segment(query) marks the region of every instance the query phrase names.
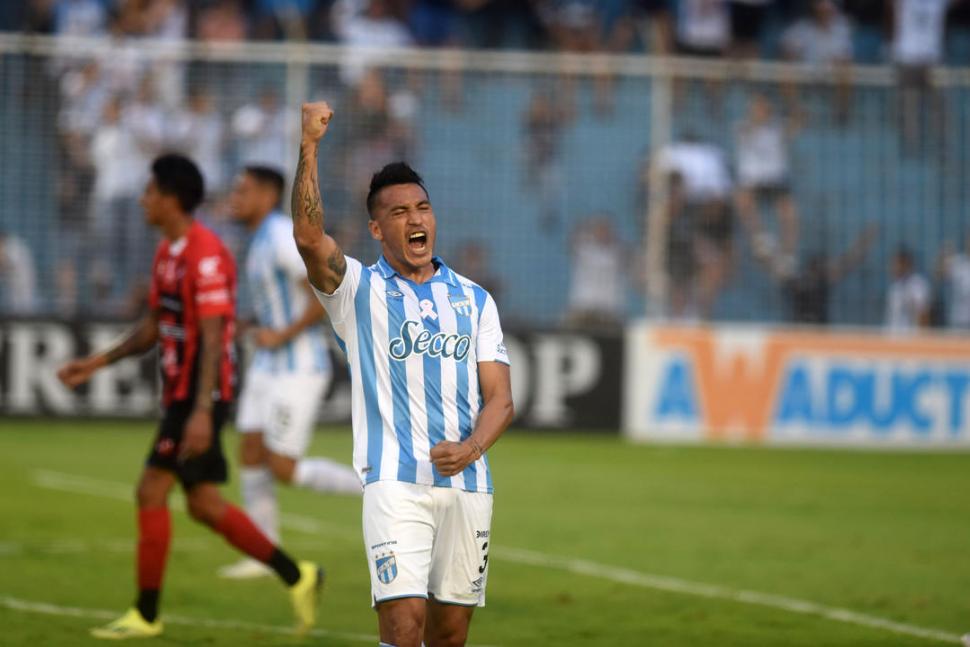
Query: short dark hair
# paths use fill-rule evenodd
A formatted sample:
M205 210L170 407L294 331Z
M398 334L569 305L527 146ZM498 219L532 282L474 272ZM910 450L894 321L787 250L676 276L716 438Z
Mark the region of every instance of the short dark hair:
M376 203L376 198L380 191L389 186L405 184L418 184L423 190L428 195L423 179L418 173L405 162L401 161L388 164L372 176L366 201L366 205L369 216L373 219L373 210Z
M285 184L285 179L282 173L273 167L261 165L249 165L243 168L243 172L251 177L259 184L272 188L276 194L276 203L278 205L283 195Z
M204 183L203 178L196 164L189 158L179 154L169 153L157 157L152 164L151 172L158 189L162 193L175 196L182 210L187 213L192 213L202 201L204 194Z

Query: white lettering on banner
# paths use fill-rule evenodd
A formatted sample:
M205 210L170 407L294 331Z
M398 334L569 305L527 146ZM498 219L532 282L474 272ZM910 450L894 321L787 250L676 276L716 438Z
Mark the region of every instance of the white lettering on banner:
M108 415L141 415L153 409L155 398L154 384L146 381L141 374L141 363L134 361L122 361L109 366L96 373L92 378L88 395L88 405L93 413ZM106 348L116 341L120 334L125 330L124 326L103 324L89 326L87 337L93 350ZM127 386L127 395L122 393Z
M8 361L9 389L8 405L12 411L20 413L33 413L45 405L57 413L68 413L74 409L73 394L56 378L56 370L74 355L74 345L71 334L65 326L57 324L26 323L10 325L8 335L11 356Z
M536 385L534 403L529 420L531 424L557 426L569 423L569 409L564 400L570 396L582 393L594 386L601 376L601 359L599 350L595 342L588 338L574 335L543 335L536 338L535 352L536 362Z

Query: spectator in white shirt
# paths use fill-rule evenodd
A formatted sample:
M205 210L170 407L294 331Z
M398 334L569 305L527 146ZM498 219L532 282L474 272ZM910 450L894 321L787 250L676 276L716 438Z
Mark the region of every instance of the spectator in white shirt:
M913 254L908 248L900 247L894 255L892 263L892 279L887 293L886 304L886 328L893 332L902 332L913 331L928 325L931 300L931 287L928 280L917 271Z
M691 319L710 319L716 301L729 276L733 260L733 238L734 226L731 205L733 186L725 154L718 146L688 136L662 149L655 163L668 184L666 270L670 287L668 296L670 313L674 318Z
M693 56L720 57L727 51L731 40L730 15L727 0L681 0L676 27L676 41L678 49L681 54Z
M241 107L234 113L231 123L231 130L238 143L239 166L254 165L262 165L274 168L288 168L290 164L291 135L292 131L289 113L283 109L275 89L268 86L261 91L258 102L252 102Z
M187 106L174 114L169 125L169 131L175 146L195 161L201 170L204 179L206 195L218 196L224 189L223 157L225 146L225 125L221 114L215 109L212 97L206 90L198 88L190 92Z
M91 141L91 158L96 174L93 196L91 222L93 228L85 246L87 259L82 259L82 267L89 268L84 278L92 292L84 305L99 309L120 309L128 277L136 275L151 259L151 240L138 205L138 195L143 182L143 171L148 168L143 159L159 149L162 138L161 117L146 106L125 106L119 97L114 97L106 104L102 124Z
M798 20L782 34L782 48L784 56L789 60L808 64L817 68L820 76L835 73L838 81L835 100L836 118L843 123L848 117L851 83L849 66L852 56L852 33L851 24L832 0L813 0L809 15ZM796 84L789 84L786 88L790 105L790 114L796 114L801 107Z
M587 219L577 227L572 237L568 310L566 317L566 324L579 327L617 327L622 324L625 314L627 299L627 277L630 273L629 255L626 248L616 235L611 218L605 214Z
M712 58L721 58L727 53L731 45L731 36L730 15L727 0L682 0L678 6L675 37L676 49L679 54L686 56ZM711 119L720 119L723 107L723 84L711 78L703 82L703 103ZM683 109L685 84L676 78L673 87L675 112Z
M892 3L893 15L892 57L899 70L898 96L901 134L904 150L911 154L917 151L923 140L921 133L924 127L935 130L934 134L938 139L943 129L933 127L939 124L942 111L941 99L931 86L930 69L941 61L944 44L945 21L949 0L896 0Z
M965 330L970 330L970 236L968 236L964 251L958 252L952 249L945 249L940 260L940 275L948 284L947 294L949 305L947 309L946 323L948 327Z
M832 0L813 0L810 15L799 19L783 33L782 42L784 53L791 60L817 65L829 65L848 62L851 58L852 48L850 23L840 12Z
M356 85L376 58L370 50L406 47L413 44L412 36L404 23L393 15L386 0L368 0L362 10L355 10L356 1L352 0L344 0L334 5L333 14L334 30L340 42L354 49L341 65L341 77L345 84Z
M798 211L792 194L789 161L789 129L775 116L773 106L766 96L757 93L751 98L747 119L738 127L736 137L736 167L738 178L736 201L739 217L750 235L755 256L762 262L772 261L785 277L795 271L799 229ZM781 249L777 249L776 238L764 228L760 213L763 203L772 203L780 226Z
M28 315L36 312L37 298L36 267L33 255L28 245L19 236L0 230L0 313L10 315Z
M53 29L55 35L67 37L91 37L103 34L107 23L106 3L96 0L55 0L53 8ZM69 56L69 51L72 46L69 42L62 40L56 40L54 46L56 51L62 52L64 56L55 56L52 60L50 69L53 74L57 75L69 68L77 65L78 58Z

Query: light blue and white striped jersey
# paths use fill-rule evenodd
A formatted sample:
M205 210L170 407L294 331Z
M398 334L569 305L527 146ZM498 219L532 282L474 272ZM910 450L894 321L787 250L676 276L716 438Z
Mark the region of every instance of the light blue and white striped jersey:
M257 229L250 244L245 265L246 289L259 325L277 330L287 327L301 317L307 306L309 296L305 288L306 271L293 237L291 219L279 213L273 213L266 217ZM329 373L332 368L323 333L323 327L319 324L309 328L285 344L273 349L259 349L254 353L252 369L274 374L289 373Z
M354 433L354 466L365 485L380 480L392 480L491 493L493 485L486 455L454 477L443 477L432 467L429 448L444 440L460 441L472 434L482 403L477 363L495 361L509 363L495 301L482 287L452 271L436 256L436 272L430 280L420 285L400 276L383 257L368 268L349 256L343 283L330 295L317 291L350 364L352 388L352 421Z

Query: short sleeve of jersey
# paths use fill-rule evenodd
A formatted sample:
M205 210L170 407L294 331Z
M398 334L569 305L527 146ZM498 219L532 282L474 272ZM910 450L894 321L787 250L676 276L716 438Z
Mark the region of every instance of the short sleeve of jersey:
M275 228L273 242L275 261L278 266L282 268L291 279L301 280L306 278L306 269L295 242L292 231L292 223L281 219L280 224Z
M477 362L499 362L510 365L507 349L504 344L504 339L496 304L490 294L487 296L480 315L476 345Z
M229 261L225 258L218 247L214 245L206 245L190 262L189 271L193 281L193 291L197 312L200 318L232 314L233 309L232 294L232 287L230 283L230 275L233 268L225 266Z
M363 266L356 258L345 256L347 265L345 274L342 281L332 294L327 294L311 284L318 299L325 309L335 330L339 335L343 336L343 324L350 312L354 307L355 296L359 285Z

